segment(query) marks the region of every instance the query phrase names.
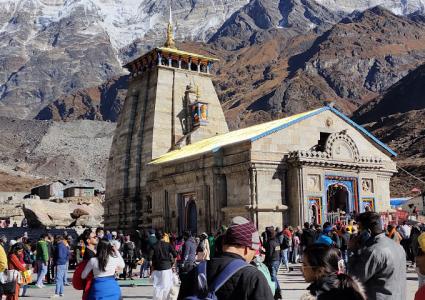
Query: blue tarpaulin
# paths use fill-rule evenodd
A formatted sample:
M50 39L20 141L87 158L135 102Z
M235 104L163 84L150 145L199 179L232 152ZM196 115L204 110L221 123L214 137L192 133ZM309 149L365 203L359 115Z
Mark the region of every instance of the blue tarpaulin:
M391 198L390 201L390 205L393 206L400 206L406 202L410 199L412 198Z

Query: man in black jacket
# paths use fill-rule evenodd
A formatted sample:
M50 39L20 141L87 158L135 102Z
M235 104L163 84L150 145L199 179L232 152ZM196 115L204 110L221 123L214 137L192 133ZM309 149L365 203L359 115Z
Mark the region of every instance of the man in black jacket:
M254 257L260 245L260 241L258 232L253 224L243 217L236 217L232 219L232 223L226 232L224 237L223 254L219 257L212 258L207 264L207 270L206 270L208 286L212 285L217 277L222 273L228 264L236 260L242 260L247 262L246 266L236 272L217 290L216 295L218 299L223 300L272 300L273 296L272 292L263 273L253 266L248 264ZM178 299L183 299L186 297L200 294L196 283L197 281L198 269L194 268L182 281Z
M149 257L152 264L152 272L153 284L154 292L153 299L167 299L170 293L171 289L173 285L173 280L172 267L173 263L172 258L177 258L177 253L173 247L168 243L162 240L164 236L162 230L157 230L155 234L157 241L151 248Z
M279 283L277 278L277 274L279 269L281 259L280 255L281 251L281 244L277 238L276 239L276 234L274 229L270 229L267 233L267 241L265 245L265 250L266 250L264 263L266 264L269 270L271 277L272 281L275 282L275 299L281 299L281 292ZM289 272L289 267L288 270Z
M302 231L301 238L301 245L303 248L304 249L314 243L316 239L316 234L314 230L310 228L310 226L308 222L306 222L305 224L304 222L304 227Z

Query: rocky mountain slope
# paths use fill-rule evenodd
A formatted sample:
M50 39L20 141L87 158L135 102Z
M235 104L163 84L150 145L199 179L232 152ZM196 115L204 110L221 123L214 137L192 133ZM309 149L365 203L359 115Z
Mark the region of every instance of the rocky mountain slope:
M93 185L99 188L103 188L106 171L107 160L115 126L115 123L84 120L69 122L61 122L14 119L0 116L0 168L3 172L16 177L28 175L36 175L38 179L45 181L64 178Z
M141 46L144 50L158 44L158 40L163 38L165 31L165 25L169 17L169 1L128 0L0 0L0 115L22 118L33 118L44 107L60 97L78 89L96 86L115 76L123 74L122 64L121 49L137 38L144 38ZM174 12L180 39L190 39L205 40L236 10L246 3L246 1L189 1L182 0L171 2ZM132 53L130 48L126 53Z
M404 78L395 84L384 94L358 109L353 116L354 120L365 125L365 127L395 150L399 156L397 159L398 165L425 181L425 64L410 73ZM401 170L392 181L392 193L395 195L405 195L409 193L415 187L425 191L425 184L409 176Z
M226 41L238 41L238 34L215 37L210 46L221 60L217 75L217 89L232 128L241 127L260 121L296 113L317 107L328 101L335 101L338 108L348 115L361 105L381 94L389 87L425 61L425 23L420 19L412 20L406 17L395 15L379 6L360 13L354 13L327 29L330 24L324 23L305 33L296 35L291 29L259 29L265 38L261 40L251 40L252 44L236 50L223 49L220 45ZM269 11L276 11L276 7L268 7ZM231 29L227 30L221 32L232 33ZM234 26L226 23L222 26Z
M307 51L289 59L289 63L292 73L276 91L269 101L273 111L287 111L298 112L306 107L317 106L317 101L336 100L344 111L366 102L381 93L404 76L410 71L425 61L425 27L423 23L412 21L404 17L397 16L380 7L376 7L346 18L318 37L313 44ZM299 109L293 110L294 102ZM340 100L345 100L343 106Z
M110 79L102 85L90 88L78 90L75 92L67 95L63 95L40 111L35 118L39 120L46 120L65 121L81 119L94 120L99 120L116 122L120 111L124 102L127 91L128 81L128 76L124 75L117 78Z
M289 114L293 114L322 105L326 101L336 101L338 108L348 114L364 103L377 96L409 72L425 61L425 24L420 19L414 20L401 16L397 16L380 7L369 9L361 13L355 13L331 26L340 16L336 14L332 15L323 7L318 6L314 1L299 3L294 2L287 20L300 20L297 27L290 23L285 27L278 25L283 17L282 1L252 1L233 15L218 31L206 45L192 42L179 43L179 48L191 51L206 53L220 58L219 64L215 67L217 91L222 102L231 128L237 128ZM99 112L95 114L74 113L73 107L74 99L81 99L94 93L91 89L65 96L66 101L61 98L47 109L57 111L54 115L64 119L85 117L99 119L103 114ZM302 12L313 20L322 20L313 30L305 31L312 26L310 21L296 17ZM327 22L323 21L322 15L328 16ZM122 97L117 97L117 103L122 102ZM51 112L42 119L50 118ZM71 109L74 114L65 113ZM107 103L114 103L113 98Z
M275 43L282 49L280 42L289 42L288 38L303 35L297 45L312 43L317 34L326 31L331 26L356 9L361 11L379 4L399 15L420 14L424 11L424 0L406 1L387 0L373 1L362 0L355 4L345 0L236 0L159 1L143 0L0 0L0 105L0 115L22 118L34 118L43 109L56 100L67 102L64 97L79 90L100 85L112 78L123 74L121 64L163 41L170 2L174 15L177 40L208 41L226 50L240 49L249 51L249 46L264 43L280 37ZM271 104L279 109L281 105L275 96ZM279 53L279 57L287 57L286 53ZM88 118L95 118L92 113L88 113Z

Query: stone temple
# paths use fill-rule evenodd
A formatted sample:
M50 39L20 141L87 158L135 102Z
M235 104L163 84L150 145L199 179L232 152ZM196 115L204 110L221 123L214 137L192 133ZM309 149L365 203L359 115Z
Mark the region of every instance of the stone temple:
M212 82L211 67L216 59L197 54L179 50L175 48L170 21L165 46L154 49L124 66L131 72L128 93L118 123L110 153L106 186L105 213L105 227L127 229L141 227L154 227L176 232L187 230L194 232L213 232L222 224L227 224L233 216L241 215L251 219L261 228L270 225L281 226L285 224L299 225L306 221L322 223L331 218L335 212L361 212L367 209L382 211L390 209L390 178L396 171L396 165L392 158L397 155L388 147L333 107L327 106L285 118L230 132Z

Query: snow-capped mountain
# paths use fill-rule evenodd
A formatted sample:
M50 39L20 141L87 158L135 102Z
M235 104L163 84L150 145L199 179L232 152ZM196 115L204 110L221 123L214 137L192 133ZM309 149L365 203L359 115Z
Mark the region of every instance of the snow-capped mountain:
M315 0L317 3L322 5L333 11L340 11L350 13L356 10L361 11L377 6L381 6L386 9L398 15L406 15L414 13L425 13L425 0Z
M56 99L78 89L100 85L110 78L123 73L121 66L124 60L128 59L153 46L163 43L170 5L172 9L177 40L209 41L218 31L220 36L251 30L252 34L245 36L261 40L262 36L255 33L255 28L265 29L271 27L280 30L292 30L296 35L324 25L330 26L355 10L363 10L379 4L397 14L424 13L425 0L250 0L52 0L0 0L0 115L5 115L23 118L32 118L43 108ZM234 24L231 31L225 29L226 23ZM244 34L238 37L245 39Z
M118 49L127 45L137 38L142 38L149 33L153 34L157 31L163 34L165 25L168 18L168 7L171 6L180 38L188 39L205 40L208 35L213 33L232 13L247 3L247 0L209 0L187 1L182 0L172 1L137 0L0 0L0 31L8 30L10 21L16 14L31 8L32 12L29 16L35 24L35 28L41 31L65 18L75 15L75 10L79 12L78 18L81 23L90 24L92 18L96 18L96 22L108 35L114 48ZM84 33L90 33L90 29L86 29Z
M121 67L122 61L118 56L120 49L136 39L140 40L145 49L163 42L166 26L169 16L169 8L171 4L178 39L206 40L235 11L246 3L246 1L228 0L204 0L196 1L182 0L174 1L162 0L158 1L150 0L0 0L0 114L25 118L32 118L39 110L58 97L76 89L99 85L108 79L123 72Z

